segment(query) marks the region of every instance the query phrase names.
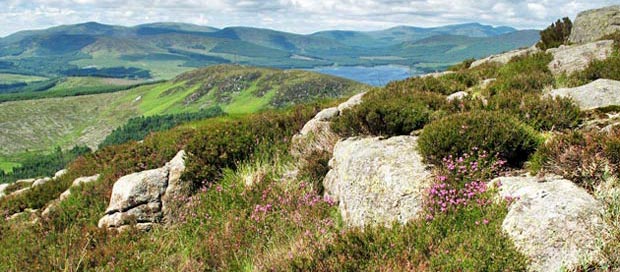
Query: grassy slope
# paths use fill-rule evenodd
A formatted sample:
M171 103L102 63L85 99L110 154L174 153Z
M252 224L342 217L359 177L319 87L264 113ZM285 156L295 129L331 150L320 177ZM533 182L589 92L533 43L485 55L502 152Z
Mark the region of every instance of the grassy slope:
M298 86L316 91L299 95L311 100L319 97L344 96L362 91L366 86L354 82L303 71L293 71L283 72L279 70L230 66L218 66L200 70L181 76L175 80L153 85L147 85L120 92L73 97L20 101L0 103L0 129L7 132L0 135L0 160L15 161L15 155L28 151L47 151L57 145L67 149L79 143L94 148L115 128L121 125L130 118L142 115L151 115L198 111L202 108L219 105L227 112L233 114L256 112L267 108L280 106L272 103L278 90L293 90ZM240 90L218 92L230 100L217 99L214 93L218 88L235 83L246 87ZM316 94L323 87L322 82L336 82L340 84L334 94ZM203 86L213 82L213 87L194 101L186 102L186 98L195 93ZM96 84L96 79L68 80L60 85L69 88L77 84ZM260 77L254 80L233 81L236 77L259 73ZM257 97L254 93L257 87L270 89L261 97ZM299 103L297 97L280 96L277 98Z
M47 78L36 76L24 75L16 74L4 73L0 73L0 84L7 84L21 82L25 82L25 83L29 82L45 80Z

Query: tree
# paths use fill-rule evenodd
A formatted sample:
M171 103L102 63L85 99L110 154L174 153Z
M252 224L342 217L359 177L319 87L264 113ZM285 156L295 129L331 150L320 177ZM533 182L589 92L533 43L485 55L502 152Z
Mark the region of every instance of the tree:
M568 43L568 39L570 35L572 28L572 21L567 17L562 18L564 19L559 19L544 30L540 32L541 40L537 43L537 47L542 50L546 50L550 48L555 48Z

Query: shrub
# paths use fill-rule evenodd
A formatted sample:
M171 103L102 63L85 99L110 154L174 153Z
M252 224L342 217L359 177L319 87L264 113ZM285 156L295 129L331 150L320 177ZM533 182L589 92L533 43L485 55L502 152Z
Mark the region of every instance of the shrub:
M542 50L546 50L550 48L555 48L567 43L572 29L572 22L567 16L561 19L563 20L558 20L542 31L540 33L541 39L536 46Z
M562 176L591 191L609 175L619 177L620 171L620 164L618 164L620 157L620 130L616 129L609 134L596 132L570 132L566 134L561 134L554 137L539 148L530 161L528 166L531 172L546 172L556 174Z
M464 70L469 69L471 65L475 60L474 58L470 58L463 61L448 68L449 71L460 71Z
M572 86L578 86L583 85L598 79L605 79L620 80L620 54L616 51L612 56L604 60L594 60L589 64L587 68L581 71L575 73L569 77L567 85Z
M432 92L447 95L460 91L464 91L478 83L480 79L477 74L468 70L464 70L450 74L447 74L440 77L435 77L431 76L425 77L414 77L399 81L391 82L384 88L389 91L402 91L404 90L411 91Z
M555 81L554 77L547 66L552 59L551 54L541 53L515 58L505 65L499 68L497 72L497 79L493 82L489 88L492 95L498 93L506 91L535 92L540 93L547 86L552 86Z
M454 114L432 123L425 127L418 141L420 151L425 157L428 162L437 164L441 163L441 159L453 154L461 155L475 148L486 150L493 154L497 153L501 158L505 158L510 165L518 166L527 159L530 154L534 152L539 143L539 137L533 129L510 116L503 113L483 111L476 111L466 113Z
M332 122L332 127L336 133L344 137L360 135L383 135L387 136L402 135L406 135L417 129L421 128L431 120L432 113L437 109L445 105L445 98L439 94L408 91L397 91L380 90L366 94L362 103L350 109L344 110L341 115Z
M544 131L570 129L574 128L580 124L582 117L580 109L571 99L558 97L556 98L546 96L542 97L538 94L525 93L517 91L506 91L493 96L489 99L489 108L492 110L503 111L517 117L522 121L538 130Z
M232 120L221 120L217 122L210 122L193 137L188 144L188 168L184 175L185 179L193 181L196 188L206 184L212 183L219 178L223 169L228 168L235 169L236 165L251 158L255 153L274 153L288 148L288 143L293 134L300 130L303 125L313 116L316 110L312 108L297 107L296 109L285 113L265 113Z
M287 267L280 268L284 271L521 271L526 269L527 259L517 251L513 243L500 228L507 208L502 204L491 204L481 208L462 209L458 212L440 213L431 220L419 219L411 221L405 225L396 224L390 227L367 227L363 229L351 229L333 238L333 242L321 247L315 248L313 253L305 256L294 256Z
M504 171L504 166L506 162L500 158L498 154L493 155L488 153L487 151L482 151L477 148L471 148L473 149L459 156L450 155L447 157L442 159L442 163L438 169L438 178L441 183L445 183L454 186L461 186L467 182L474 181L485 181L495 177Z

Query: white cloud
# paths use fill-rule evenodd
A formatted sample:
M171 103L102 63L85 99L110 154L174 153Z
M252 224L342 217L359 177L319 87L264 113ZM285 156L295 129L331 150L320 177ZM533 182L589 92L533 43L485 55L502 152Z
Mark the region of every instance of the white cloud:
M218 27L241 25L272 28L301 33L308 33L328 29L340 29L373 30L398 25L432 26L470 22L477 22L494 25L508 25L520 28L542 28L559 18L566 16L573 18L579 11L618 3L618 0L544 0L540 1L494 0L240 0L190 0L184 1L166 0L0 0L0 36L4 36L19 30L50 27L54 25L96 21L109 24L131 25L160 21L173 21L193 23Z

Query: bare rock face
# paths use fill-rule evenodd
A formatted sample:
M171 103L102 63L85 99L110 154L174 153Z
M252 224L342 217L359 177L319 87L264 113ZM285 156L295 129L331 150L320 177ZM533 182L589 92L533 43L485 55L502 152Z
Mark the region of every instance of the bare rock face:
M587 110L605 107L615 105L620 105L620 81L600 79L582 86L573 88L564 88L552 90L548 95L560 97L570 97L579 105L582 110Z
M407 136L400 136L383 140L379 138L351 138L337 143L334 149L334 155L330 163L331 169L326 176L323 182L327 195L338 202L340 212L345 223L351 227L359 227L378 224L389 225L395 221L404 223L416 216L422 208L423 192L431 183L431 174L422 162L422 158L416 150L417 144L417 137Z
M570 181L559 178L550 177L542 180L538 178L526 176L524 177L506 177L495 179L491 183L501 183L499 194L503 197L513 197L517 199L509 206L509 211L503 222L502 228L514 242L518 249L531 260L529 271L560 271L564 268L570 269L586 261L596 262L598 252L597 239L603 229L601 215L603 207L598 201L584 190Z
M11 184L0 184L0 198L4 197L5 195L6 188Z
M313 153L322 152L326 152L331 153L335 144L339 139L338 135L331 130L331 120L339 115L343 111L361 103L364 93L360 93L350 98L350 99L336 107L325 109L318 113L315 117L305 124L301 131L292 137L292 154L303 163L303 160Z
M570 43L583 43L592 42L600 39L609 34L612 34L620 30L620 4L603 8L585 11L578 14L575 20L569 39Z
M579 71L585 70L593 60L605 60L612 55L614 43L610 40L604 40L580 45L566 46L561 46L558 48L552 48L545 51L553 55L553 60L549 63L548 67L554 75L565 73L569 75Z
M502 65L507 63L514 58L536 53L540 51L537 47L533 46L525 49L519 49L500 54L490 56L486 58L474 61L470 66L471 69L484 64L493 63Z
M184 160L185 152L181 150L172 160L163 167L135 173L122 177L114 184L109 206L106 210L105 215L100 220L98 224L99 228L107 228L123 230L130 225L135 225L140 229L148 229L154 224L164 222L164 207L177 195L181 193L180 189L182 186L180 178L185 168L185 164Z

